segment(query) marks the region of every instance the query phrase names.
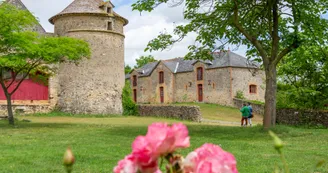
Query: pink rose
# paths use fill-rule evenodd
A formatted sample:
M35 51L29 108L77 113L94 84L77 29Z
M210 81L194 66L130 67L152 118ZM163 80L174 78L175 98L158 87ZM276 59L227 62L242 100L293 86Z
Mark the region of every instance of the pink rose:
M129 155L124 158L124 159L119 161L117 166L113 169L114 173L136 173L137 171L137 167L135 163L133 161L133 156L131 155Z
M236 161L233 155L223 150L218 146L213 144L204 144L203 146L188 154L183 163L183 166L186 173L238 173L238 171L236 167Z
M159 156L174 152L177 148L185 148L190 146L190 144L187 127L181 123L175 124L174 123L171 127L166 124L168 123L154 123L148 127L148 131L146 137L146 138L154 152L154 157L159 157Z
M146 166L157 160L157 158L153 156L153 151L149 144L149 143L145 137L143 136L138 136L135 140L132 145L132 154L135 162L139 165Z
M171 150L173 151L178 148L186 148L190 146L190 137L188 135L188 130L186 126L181 123L176 123L178 124L173 124L172 127L173 134L175 135L175 140L173 148Z
M148 131L146 135L146 138L149 143L150 146L153 150L154 157L159 157L160 155L164 155L170 152L171 152L171 148L173 147L175 141L175 137L173 132L169 126L165 123L154 123L148 127Z

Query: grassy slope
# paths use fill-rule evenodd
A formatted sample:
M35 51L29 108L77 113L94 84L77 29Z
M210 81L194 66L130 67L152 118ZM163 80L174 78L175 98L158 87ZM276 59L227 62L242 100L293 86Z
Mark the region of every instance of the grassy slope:
M162 121L173 122L176 120L167 120L155 118L124 117L106 118L84 118L62 117L25 117L33 122L27 123L20 122L16 128L9 127L5 121L0 121L0 172L63 172L62 161L63 154L67 146L71 146L76 157L76 163L74 166L74 172L112 172L112 169L120 159L131 152L131 143L137 135L145 135L149 123ZM199 125L190 122L186 122L191 138L191 147L183 151L183 155L207 142L220 144L222 148L234 154L238 162L238 169L240 173L246 173L255 172L264 173L268 172L272 173L275 163L280 164L279 157L272 147L272 141L266 132L263 132L260 127L247 128L235 127L226 127L210 125ZM328 161L328 131L320 129L303 129L280 126L275 130L286 144L284 151L291 168L291 172L295 172L300 173L310 169L315 163L321 159ZM317 172L328 173L328 164Z
M236 122L240 122L241 117L241 113L238 109L231 107L223 106L215 104L194 103L176 103L179 105L195 105L200 106L202 117L207 119L218 120ZM253 124L261 124L263 120L261 115L255 115L254 119L253 117L252 120Z

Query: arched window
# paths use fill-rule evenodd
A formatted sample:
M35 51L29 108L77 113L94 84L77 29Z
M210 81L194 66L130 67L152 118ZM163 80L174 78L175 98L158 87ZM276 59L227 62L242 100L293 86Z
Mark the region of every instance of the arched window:
M203 68L202 67L198 67L197 70L197 80L203 80Z
M250 85L249 86L249 93L252 94L256 94L257 92L257 85L252 84Z
M159 73L159 83L164 83L164 72L162 71L160 72Z

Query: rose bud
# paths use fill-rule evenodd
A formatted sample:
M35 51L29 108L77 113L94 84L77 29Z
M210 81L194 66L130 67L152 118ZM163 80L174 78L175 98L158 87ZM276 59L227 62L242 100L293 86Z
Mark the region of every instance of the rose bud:
M64 155L63 163L66 168L68 173L70 173L72 171L72 167L75 161L75 159L71 150L70 147L68 147Z

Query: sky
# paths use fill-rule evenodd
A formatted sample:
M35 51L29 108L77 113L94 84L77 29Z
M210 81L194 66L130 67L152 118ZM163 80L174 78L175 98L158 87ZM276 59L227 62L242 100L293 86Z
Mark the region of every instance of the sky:
M188 51L188 46L194 43L196 35L194 34L190 34L182 41L176 44L167 50L154 52L143 52L148 42L157 36L163 31L171 32L176 25L185 24L188 22L183 19L183 6L180 6L172 8L165 4L161 5L151 12L142 12L141 14L137 11L132 11L131 4L135 2L130 0L112 0L112 2L115 6L114 11L129 20L129 24L124 27L125 41L125 63L133 67L136 64L135 59L136 59L143 55L152 55L159 60L170 59L178 57L183 57ZM26 6L39 20L41 25L44 27L47 32L53 32L54 26L48 22L48 19L60 12L74 0L21 0ZM245 56L245 48L240 48L235 52L241 55Z

